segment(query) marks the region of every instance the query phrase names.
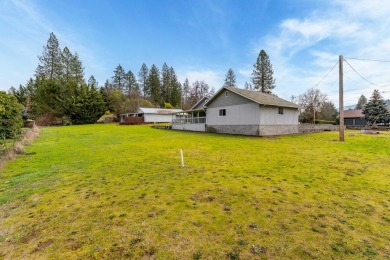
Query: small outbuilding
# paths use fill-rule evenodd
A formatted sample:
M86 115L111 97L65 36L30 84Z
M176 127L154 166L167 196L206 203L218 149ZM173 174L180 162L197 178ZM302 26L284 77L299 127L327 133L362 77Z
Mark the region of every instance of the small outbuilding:
M121 114L120 117L120 122L123 123L132 123L130 122L139 123L165 123L172 122L172 119L176 117L176 113L182 112L184 111L180 109L176 109L154 108L144 108L140 107L137 111L137 113L131 113Z
M206 111L206 131L220 133L248 135L261 136L269 136L276 135L295 134L299 132L298 111L298 105L270 94L230 87L222 87L218 92L205 103Z

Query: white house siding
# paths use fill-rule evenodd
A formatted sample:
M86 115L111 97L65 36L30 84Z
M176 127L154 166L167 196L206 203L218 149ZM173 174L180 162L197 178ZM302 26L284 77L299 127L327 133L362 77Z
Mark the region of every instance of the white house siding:
M221 107L214 107L216 108L211 107L207 108L206 121L208 125L259 125L260 121L260 111L257 104L252 102L247 104L238 105ZM219 116L219 109L226 109L226 116Z
M278 114L279 109L278 107L270 106L262 106L261 104L260 109L260 125L298 125L298 115L299 117L298 109L288 108L284 107L283 110L283 114Z
M226 106L231 106L245 104L253 103L253 102L241 96L229 91L223 91L216 97L215 97L213 101L208 105L207 104L207 109L212 108L216 108ZM226 96L226 92L228 92L227 94Z
M170 114L144 114L144 122L147 123L159 123L172 122L172 115Z
M249 103L245 104L231 106L207 108L206 118L207 116L207 132L224 133L230 134L253 135L259 135L260 110L257 103ZM219 116L219 109L226 109L226 116Z
M283 114L279 114L279 108L271 106L260 106L260 118L259 135L264 136L281 135L290 134L294 134L299 132L298 123L298 110L296 109L283 107Z

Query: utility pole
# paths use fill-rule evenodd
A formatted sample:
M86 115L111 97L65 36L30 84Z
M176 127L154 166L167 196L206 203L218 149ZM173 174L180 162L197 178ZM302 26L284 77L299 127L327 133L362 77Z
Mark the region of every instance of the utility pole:
M341 54L339 57L339 141L343 142L344 140L344 116L343 97L343 57Z

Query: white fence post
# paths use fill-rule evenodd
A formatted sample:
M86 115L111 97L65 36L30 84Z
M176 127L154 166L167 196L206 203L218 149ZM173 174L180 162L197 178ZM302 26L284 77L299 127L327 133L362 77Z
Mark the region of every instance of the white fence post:
M181 161L181 166L183 169L184 165L184 160L183 151L184 150L180 149Z

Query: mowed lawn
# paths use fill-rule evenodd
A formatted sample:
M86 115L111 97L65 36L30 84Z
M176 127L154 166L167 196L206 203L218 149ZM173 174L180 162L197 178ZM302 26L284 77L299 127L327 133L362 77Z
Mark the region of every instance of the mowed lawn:
M347 131L345 143L338 142L338 132L266 138L197 133L153 129L149 126L120 126L111 124L75 126L41 129L41 136L25 153L0 170L0 258L9 259L21 258L82 259L96 258L117 259L125 258L164 259L303 259L388 258L390 254L390 133L384 132L379 135L363 135L356 131ZM180 168L180 148L184 150L185 168Z

